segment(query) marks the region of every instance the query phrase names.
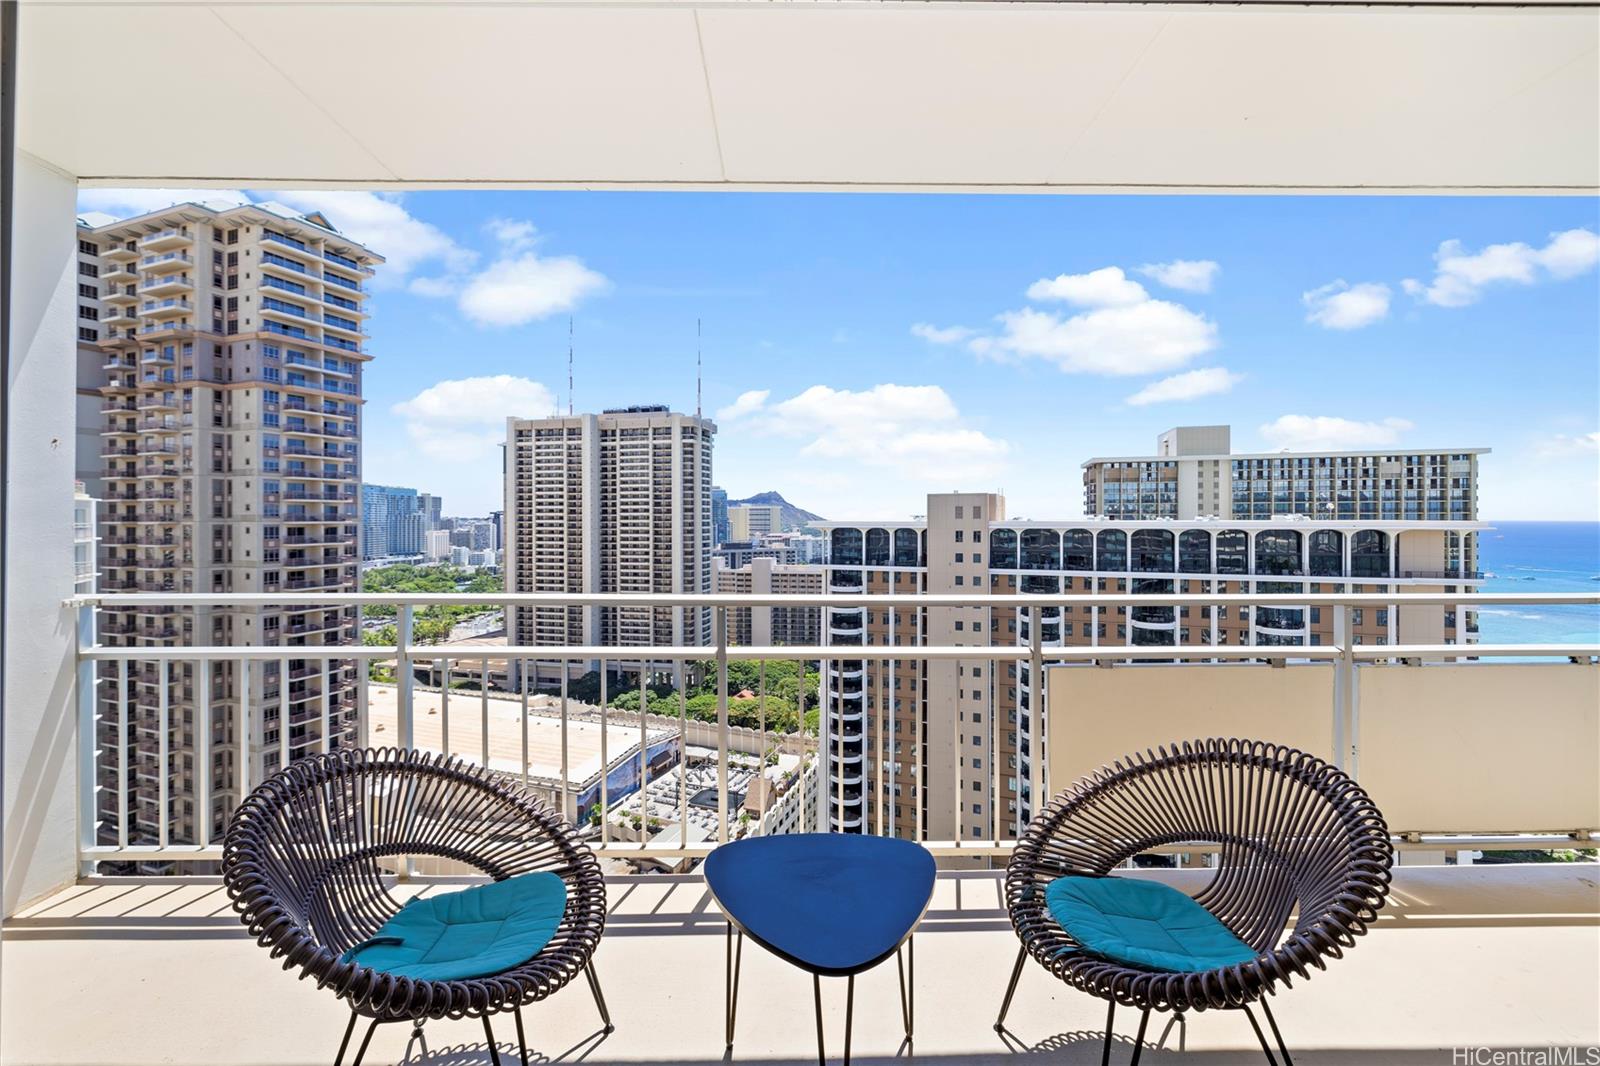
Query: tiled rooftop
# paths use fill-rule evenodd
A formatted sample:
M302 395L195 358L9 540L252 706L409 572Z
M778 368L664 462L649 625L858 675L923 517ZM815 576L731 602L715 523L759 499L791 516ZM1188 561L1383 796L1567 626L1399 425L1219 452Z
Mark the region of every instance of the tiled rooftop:
M5 925L0 1058L8 1066L306 1066L330 1063L348 1015L333 997L285 973L244 935L215 880L102 881L69 888L26 909ZM1275 1012L1298 1064L1451 1064L1453 1047L1517 1048L1600 1044L1600 867L1571 865L1398 868L1395 892L1375 929L1349 956L1278 997ZM895 975L887 966L858 980L854 1056L862 1064L911 1057L943 1063L998 1063L1035 1053L1065 1064L1098 1063L1104 1005L1067 988L1030 963L1003 1035L991 1028L1017 944L1002 907L998 873L943 874L916 941L916 1037L914 1049L902 1048ZM611 919L596 962L618 1029L602 1040L593 1003L580 983L525 1012L537 1061L706 1064L724 1061L721 1028L724 926L702 880L691 876L617 879L610 884ZM803 974L755 948L745 953L735 1062L815 1063L810 983ZM1190 1062L1203 1066L1264 1061L1242 1016L1208 1013L1189 1017L1183 1058L1175 1054L1176 1030L1143 1063ZM461 1066L489 1061L477 1022L428 1022L430 1065ZM824 985L830 1059L838 1062L845 1010L843 981ZM406 1053L408 1027L386 1026L375 1036L368 1063L396 1063ZM1127 1061L1136 1016L1120 1010L1118 1063ZM504 1051L515 1030L508 1020L497 1029ZM1159 1039L1163 1027L1152 1022L1147 1041Z

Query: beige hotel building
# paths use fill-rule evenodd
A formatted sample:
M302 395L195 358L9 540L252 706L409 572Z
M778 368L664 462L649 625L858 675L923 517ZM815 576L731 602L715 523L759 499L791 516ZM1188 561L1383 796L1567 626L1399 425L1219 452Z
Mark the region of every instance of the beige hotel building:
M185 203L131 219L85 215L78 224L79 468L100 500L100 592L261 593L358 590L361 405L366 352L367 281L382 258L336 231L325 218L274 204ZM104 643L123 646L258 645L283 648L283 659L247 665L218 659L204 672L194 663L129 663L125 710L117 663L102 664L100 688L100 834L114 841L125 806L130 843L154 843L160 802L168 804L171 842L196 842L203 824L215 842L238 796L237 725L241 700L249 709L251 781L301 755L356 742L358 735L356 663L297 658L293 649L356 642L356 609L318 606L182 607L158 605L100 611L97 625ZM157 725L163 705L170 717L165 739Z
M1474 591L1479 577L1460 571L1456 545L1483 527L1473 520L1343 520L1284 515L1266 519L1101 517L1071 521L1007 521L1004 497L982 492L929 495L925 520L821 523L827 542L827 591L831 594L1204 594ZM983 660L898 660L892 665L849 659L842 649L824 663L826 782L831 825L837 831L886 830L909 837L921 816L928 840L1013 838L1032 813L1028 664ZM1333 614L1314 607L1209 608L1088 606L1044 611L1041 638L1048 663L1050 647L1186 645L1300 647L1332 642ZM824 641L837 648L863 644L1029 646L1028 620L1015 609L941 608L893 611L845 606L825 612ZM1352 636L1358 644L1474 642L1476 625L1451 609L1418 608L1354 610ZM885 765L886 796L874 797L880 760Z

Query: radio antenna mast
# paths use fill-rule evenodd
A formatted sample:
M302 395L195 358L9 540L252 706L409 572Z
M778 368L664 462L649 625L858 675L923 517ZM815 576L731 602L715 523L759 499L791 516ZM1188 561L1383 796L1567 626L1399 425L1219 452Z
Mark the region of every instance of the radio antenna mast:
M573 318L569 314L569 340L568 363L568 381L569 407L568 411L569 417L574 414L573 385L574 378L573 367Z
M701 321L697 316L697 348L696 355L697 359L696 372L696 419L702 418L702 364L701 341L702 332Z

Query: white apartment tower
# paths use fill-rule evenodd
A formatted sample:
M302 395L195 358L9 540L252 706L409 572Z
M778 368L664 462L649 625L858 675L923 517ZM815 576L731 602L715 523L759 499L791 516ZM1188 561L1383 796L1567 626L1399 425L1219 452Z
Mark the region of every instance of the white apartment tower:
M130 219L85 215L78 227L79 469L95 467L100 506L100 592L261 593L358 590L361 377L365 363L366 281L382 258L340 234L323 217L272 204L185 203ZM132 662L124 678L112 663L101 671L100 743L112 775L101 782L100 833L115 836L125 808L129 843L154 842L160 802L168 803L169 842L218 840L238 794L239 707L247 707L252 780L299 756L356 742L359 733L356 663L297 658L294 648L355 643L355 608L303 605L182 607L148 604L100 612L99 629L105 643L133 646L262 645L282 648L283 658L248 664ZM158 725L163 708L170 726L164 739Z
M709 594L712 589L712 530L711 488L714 423L707 419L673 412L663 406L638 406L591 414L508 420L505 472L505 589L518 593L564 593ZM618 646L708 644L712 639L711 611L700 608L512 607L508 612L508 641L523 646ZM559 663L537 664L533 684L550 684L560 679ZM639 669L638 661L618 660L615 668Z

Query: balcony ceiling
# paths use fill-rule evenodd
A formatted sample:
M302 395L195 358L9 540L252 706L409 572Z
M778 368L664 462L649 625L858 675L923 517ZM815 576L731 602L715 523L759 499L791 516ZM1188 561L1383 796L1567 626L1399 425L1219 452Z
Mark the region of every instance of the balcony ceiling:
M1329 2L1288 5L903 2L772 3L761 0L532 0L522 3L25 3L21 15L19 148L97 184L630 187L1117 191L1595 191L1600 180L1600 7L1571 5L1410 7Z

